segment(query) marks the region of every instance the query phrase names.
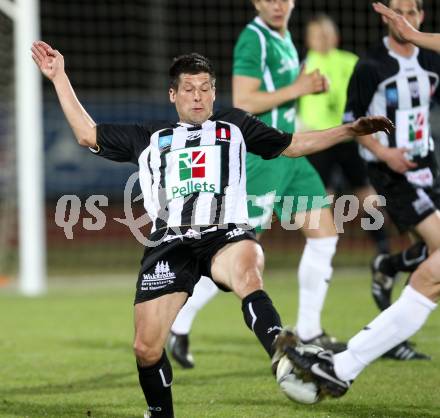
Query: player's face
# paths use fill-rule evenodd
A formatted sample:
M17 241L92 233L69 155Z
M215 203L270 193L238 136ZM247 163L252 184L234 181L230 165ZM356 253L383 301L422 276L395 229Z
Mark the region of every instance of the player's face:
M424 11L417 9L417 4L415 0L392 0L390 3L390 8L399 14L403 15L414 28L419 29L423 21L424 17ZM402 43L408 43L400 37L394 28L392 24L389 24L385 17L383 18L384 22L389 25L389 35L394 38L397 42Z
M193 124L202 124L212 115L215 98L215 88L213 85L211 77L208 73L201 73L197 74L181 74L179 77L179 82L177 90L173 89L169 90L170 101L174 103L181 122Z
M332 49L337 47L338 41L338 36L334 28L331 23L327 22L319 23L315 22L308 25L306 33L306 41L308 48L314 51L324 54L328 52Z
M295 1L293 0L254 0L254 5L257 11L260 18L270 27L275 30L279 32L286 30L291 13L294 7Z

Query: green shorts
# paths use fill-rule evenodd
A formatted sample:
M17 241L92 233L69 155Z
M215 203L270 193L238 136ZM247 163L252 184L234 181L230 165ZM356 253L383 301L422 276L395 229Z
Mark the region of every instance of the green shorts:
M258 232L270 228L273 210L281 221L290 221L294 213L329 207L326 190L318 173L305 157L291 158L283 156L270 160L265 160L248 152L247 157L247 186L249 222Z

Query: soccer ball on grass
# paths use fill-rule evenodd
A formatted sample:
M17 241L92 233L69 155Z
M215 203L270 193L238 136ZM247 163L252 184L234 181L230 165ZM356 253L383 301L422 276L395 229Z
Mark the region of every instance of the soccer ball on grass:
M322 399L320 389L316 383L312 381L305 381L300 370L298 370L289 358L285 354L280 360L276 372L276 379L283 393L290 399L303 404L313 404L318 402ZM302 354L307 354L314 355L323 350L322 348L314 345L307 344L296 347L297 350Z

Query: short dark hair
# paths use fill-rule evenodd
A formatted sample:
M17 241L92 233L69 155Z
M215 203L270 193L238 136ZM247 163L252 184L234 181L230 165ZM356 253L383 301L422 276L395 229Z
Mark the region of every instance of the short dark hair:
M197 53L191 53L189 54L185 54L175 58L174 59L169 69L170 85L171 89L177 90L179 81L179 76L182 74L191 74L208 73L210 76L212 85L215 85L215 73L212 65L210 61L205 57Z
M419 11L423 10L423 0L415 0L416 2L417 8ZM389 8L390 5L392 0L386 0L385 3Z

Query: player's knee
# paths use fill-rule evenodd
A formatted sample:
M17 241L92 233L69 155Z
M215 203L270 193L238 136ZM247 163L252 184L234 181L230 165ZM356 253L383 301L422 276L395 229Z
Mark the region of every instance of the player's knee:
M237 275L235 280L233 280L233 289L234 293L241 298L243 298L254 291L263 289L263 281L258 269L255 268L251 269L251 268L244 271L239 275Z
M430 240L427 244L428 249L428 253L431 254L435 253L436 251L440 249L440 237L438 238L433 239L435 240Z
M418 267L411 277L410 283L414 285L435 286L440 285L440 250L437 249Z
M146 367L151 366L157 363L160 359L163 353L163 348L156 344L152 344L146 343L140 339L136 339L133 346L134 353L136 357L137 361L141 366Z

